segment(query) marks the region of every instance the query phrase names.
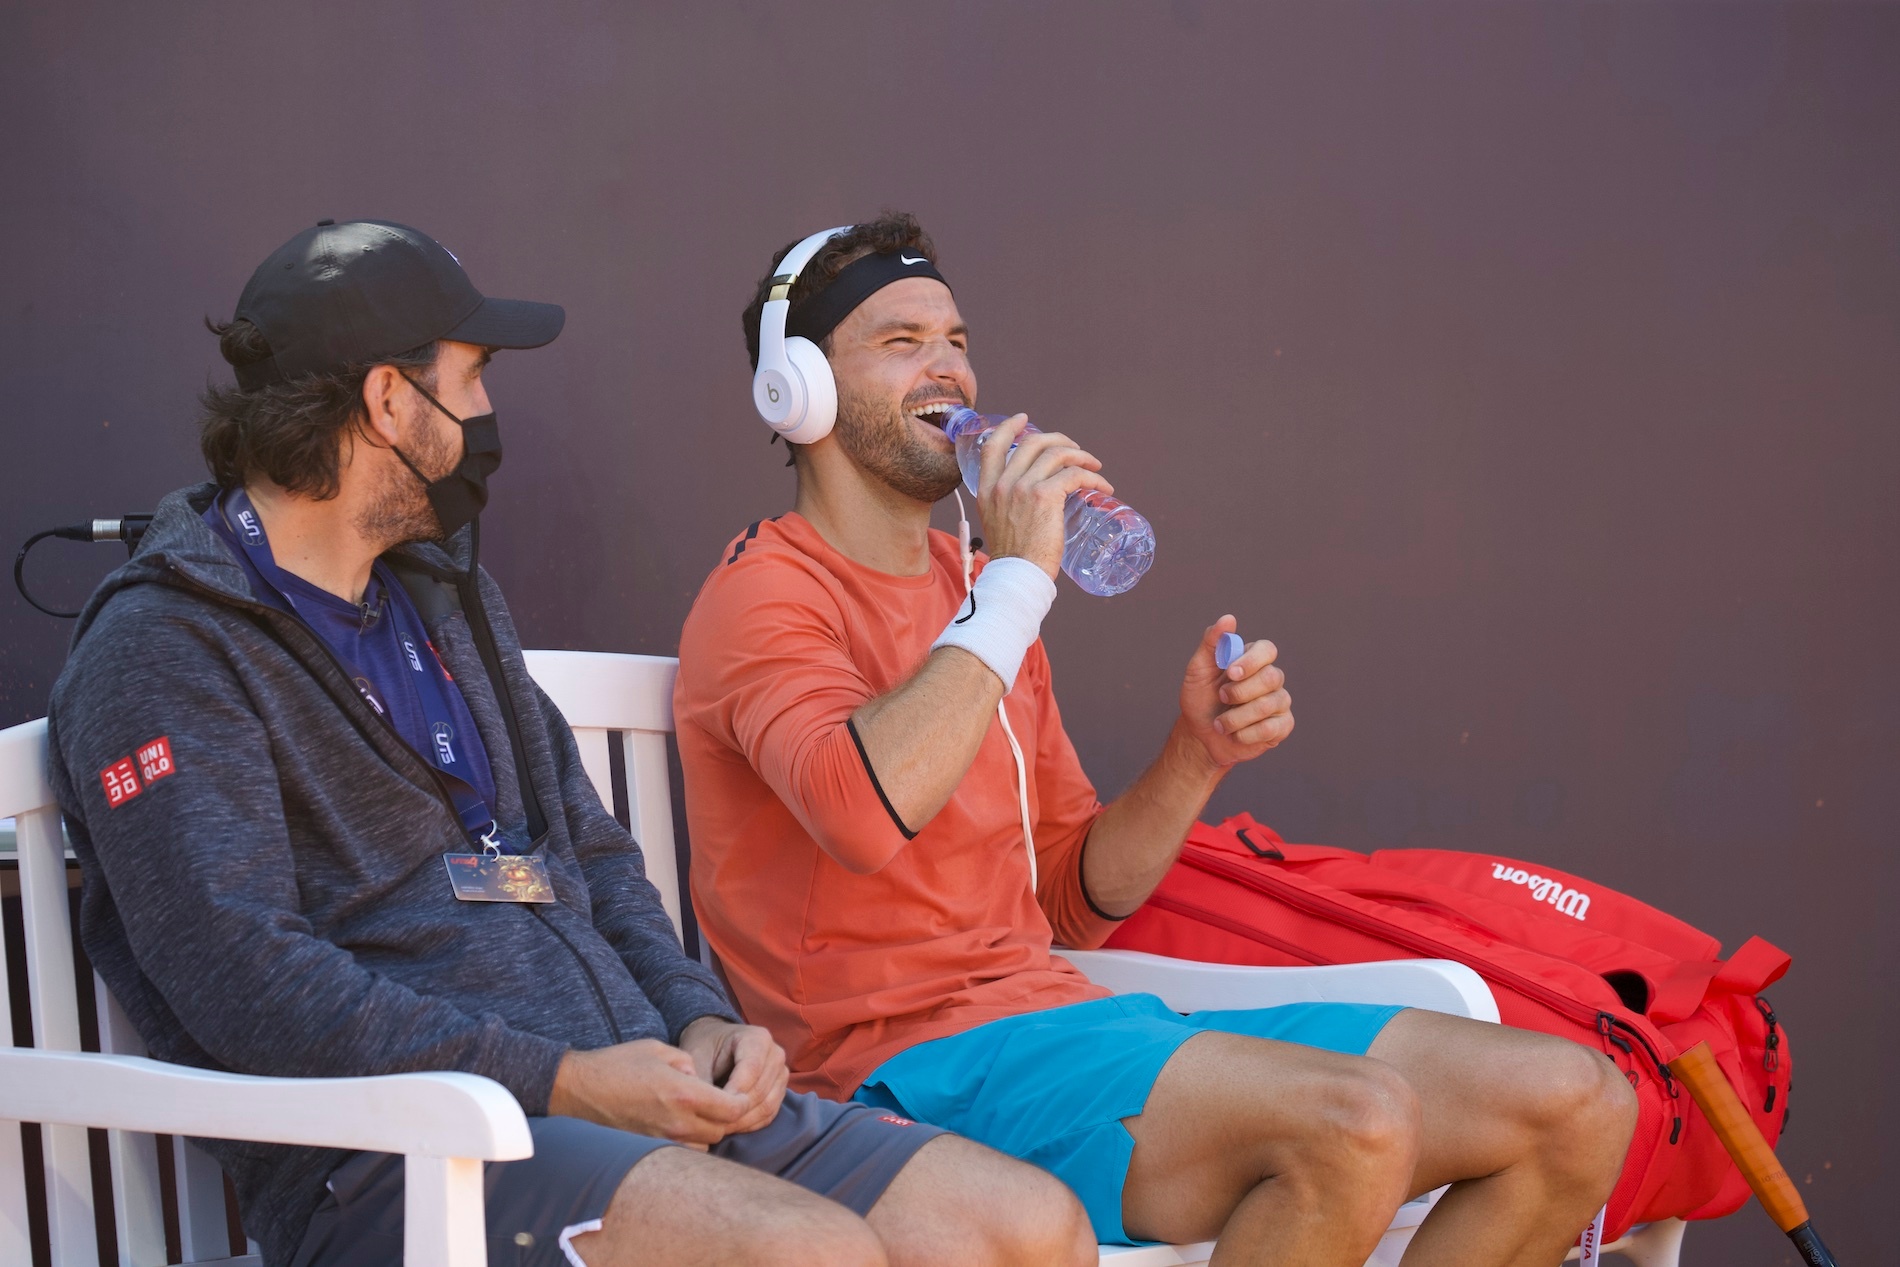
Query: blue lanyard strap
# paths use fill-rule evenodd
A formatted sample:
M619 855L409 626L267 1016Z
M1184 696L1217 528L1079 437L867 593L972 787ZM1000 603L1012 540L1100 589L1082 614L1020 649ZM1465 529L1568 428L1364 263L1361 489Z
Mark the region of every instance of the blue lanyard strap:
M401 585L380 560L374 565L372 581L382 616L389 620L413 672L409 674L431 743L420 748L396 727L389 702L376 688L368 674L321 635L298 609L294 576L276 563L258 514L242 488L223 492L212 508L231 539L240 547L238 556L256 583L253 588L261 601L298 619L330 649L367 703L434 770L451 799L466 833L490 855L509 850L501 837L490 803L461 773L474 758L463 738L459 758L455 723L458 719L451 692L460 694Z

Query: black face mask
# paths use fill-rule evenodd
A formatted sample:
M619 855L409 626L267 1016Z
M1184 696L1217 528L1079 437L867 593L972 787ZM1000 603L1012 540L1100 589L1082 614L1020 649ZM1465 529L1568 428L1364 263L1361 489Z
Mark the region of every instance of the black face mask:
M438 520L441 538L446 540L479 515L488 500L487 478L500 466L503 454L496 415L493 411L464 419L456 416L419 384L405 375L405 379L437 409L462 427L465 444L464 455L457 466L439 479L429 480L401 450L392 446L392 451L424 485L427 498Z

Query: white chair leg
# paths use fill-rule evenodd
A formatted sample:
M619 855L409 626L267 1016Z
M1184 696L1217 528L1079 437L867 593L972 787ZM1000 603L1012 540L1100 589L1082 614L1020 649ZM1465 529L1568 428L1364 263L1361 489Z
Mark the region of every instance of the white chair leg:
M89 1145L86 1129L77 1126L42 1124L41 1129L49 1210L49 1235L54 1267L87 1267L98 1258L96 1231L93 1216Z
M223 1170L211 1156L181 1136L173 1136L174 1175L178 1190L178 1209L182 1246L186 1262L213 1260L230 1256L230 1240Z
M408 1156L405 1160L404 1267L487 1267L483 1195L483 1163L474 1159Z
M1372 1256L1367 1261L1364 1267L1398 1267L1417 1229L1413 1226L1389 1229L1381 1239Z
M1677 1267L1686 1226L1685 1220L1671 1218L1650 1224L1634 1233L1620 1253L1638 1267Z
M0 1262L31 1262L31 1257L22 1138L19 1123L0 1119Z

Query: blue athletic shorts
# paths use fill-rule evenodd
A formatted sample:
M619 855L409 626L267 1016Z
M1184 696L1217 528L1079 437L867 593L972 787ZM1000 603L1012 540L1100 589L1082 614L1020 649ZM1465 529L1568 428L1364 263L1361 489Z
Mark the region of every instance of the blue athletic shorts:
M919 1044L880 1064L854 1096L858 1101L951 1131L1042 1167L1066 1182L1083 1202L1100 1243L1134 1244L1122 1226L1122 1193L1134 1140L1121 1121L1141 1113L1159 1072L1179 1045L1198 1032L1217 1031L1283 1041L1353 1055L1363 1055L1400 1006L1341 1003L1300 1003L1258 1010L1175 1013L1153 994L1123 995L1001 1019L958 1034Z

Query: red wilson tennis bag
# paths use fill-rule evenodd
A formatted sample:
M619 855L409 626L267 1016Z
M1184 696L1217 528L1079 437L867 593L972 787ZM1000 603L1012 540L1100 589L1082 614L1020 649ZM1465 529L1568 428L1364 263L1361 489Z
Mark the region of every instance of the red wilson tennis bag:
M1599 1049L1616 1062L1639 1093L1640 1117L1621 1178L1608 1204L1607 1235L1613 1240L1633 1225L1669 1217L1716 1218L1740 1208L1750 1194L1746 1183L1694 1103L1665 1068L1680 1052L1705 1039L1771 1145L1785 1126L1791 1065L1785 1037L1761 991L1787 971L1790 956L1754 937L1725 961L1715 938L1623 894L1543 866L1472 853L1419 849L1359 853L1341 848L1289 844L1245 814L1213 827L1197 823L1177 864L1145 905L1110 938L1108 946L1231 965L1300 966L1425 957L1455 960L1475 969L1493 990L1504 1023L1559 1035Z

